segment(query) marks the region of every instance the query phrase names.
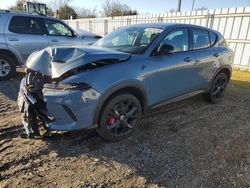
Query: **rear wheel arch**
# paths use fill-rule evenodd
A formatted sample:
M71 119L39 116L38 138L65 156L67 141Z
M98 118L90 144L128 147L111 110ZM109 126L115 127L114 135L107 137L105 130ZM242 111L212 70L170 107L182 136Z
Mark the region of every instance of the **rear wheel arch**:
M19 62L15 54L9 50L4 49L0 49L0 53L8 55L8 56L14 60L15 64L15 65L19 65Z
M146 110L147 106L147 97L145 89L141 85L132 83L123 83L121 84L116 85L118 86L113 87L106 92L100 100L96 108L93 123L94 125L98 125L98 123L99 117L105 105L110 99L110 98L118 95L124 93L128 93L134 95L139 101L141 105L142 109L142 111Z
M217 74L222 73L222 72L226 74L229 82L229 79L230 81L231 75L232 70L227 67L225 67L221 69Z
M228 65L227 65L220 67L215 73L212 78L210 83L210 87L211 87L211 83L212 85L214 79L215 79L217 75L223 72L224 73L227 75L228 81L230 80L232 72L232 67Z

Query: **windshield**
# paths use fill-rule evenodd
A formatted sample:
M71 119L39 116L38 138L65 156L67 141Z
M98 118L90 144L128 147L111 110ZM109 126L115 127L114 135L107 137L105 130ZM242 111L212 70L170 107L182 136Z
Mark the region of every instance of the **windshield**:
M158 28L153 28L133 27L129 27L125 28L119 29L107 35L103 38L97 41L94 45L94 46L98 47L111 49L129 53L140 54L145 52L145 51L148 47L154 40L163 30Z

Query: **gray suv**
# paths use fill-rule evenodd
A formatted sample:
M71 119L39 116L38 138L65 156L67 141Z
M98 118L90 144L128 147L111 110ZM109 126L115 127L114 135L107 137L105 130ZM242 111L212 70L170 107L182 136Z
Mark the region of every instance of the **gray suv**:
M101 37L97 35L88 33L86 32L85 36L83 31L83 33L79 34L66 24L62 21L54 18L40 15L36 14L31 14L23 12L16 12L5 10L0 10L0 76L0 80L4 80L8 79L14 75L16 71L16 66L20 66L24 65L29 55L33 52L44 48L50 46L57 45L77 46L88 45L93 43Z

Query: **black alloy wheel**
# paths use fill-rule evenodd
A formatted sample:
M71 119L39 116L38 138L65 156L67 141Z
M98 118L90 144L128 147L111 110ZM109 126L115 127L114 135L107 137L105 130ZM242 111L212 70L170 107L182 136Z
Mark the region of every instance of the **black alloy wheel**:
M137 126L137 124L141 116L142 111L140 102L139 101L135 96L128 93L124 93L126 94L121 94L111 98L104 106L101 115L99 119L99 126L97 129L98 133L106 140L111 141L118 141L123 139L131 135L135 130Z
M220 102L221 102L224 97L225 93L228 83L228 79L226 74L224 73L219 73L215 78L211 86L210 92L207 95L207 97L211 103L216 104Z

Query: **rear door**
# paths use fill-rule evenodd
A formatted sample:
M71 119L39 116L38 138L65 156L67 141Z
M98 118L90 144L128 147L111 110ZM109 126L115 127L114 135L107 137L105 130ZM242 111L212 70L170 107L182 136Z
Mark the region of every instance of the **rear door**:
M220 49L213 45L216 41L217 35L211 31L205 29L197 28L192 28L191 31L191 40L192 50L195 61L193 65L193 77L192 86L194 90L204 89L208 89L210 81L213 75L220 65L219 59L220 53Z
M21 56L24 62L25 61L26 61L29 55L33 52L37 50L41 50L49 45L47 35L46 37L46 32L45 27L42 20L40 18L28 16L13 16L10 20L9 25L10 26L6 27L5 36L6 42L9 48L18 52Z
M44 19L45 24L50 45L53 46L53 45L66 46L78 46L82 45L82 41L80 37L76 36L71 28L70 29L67 25L60 21L52 19Z

